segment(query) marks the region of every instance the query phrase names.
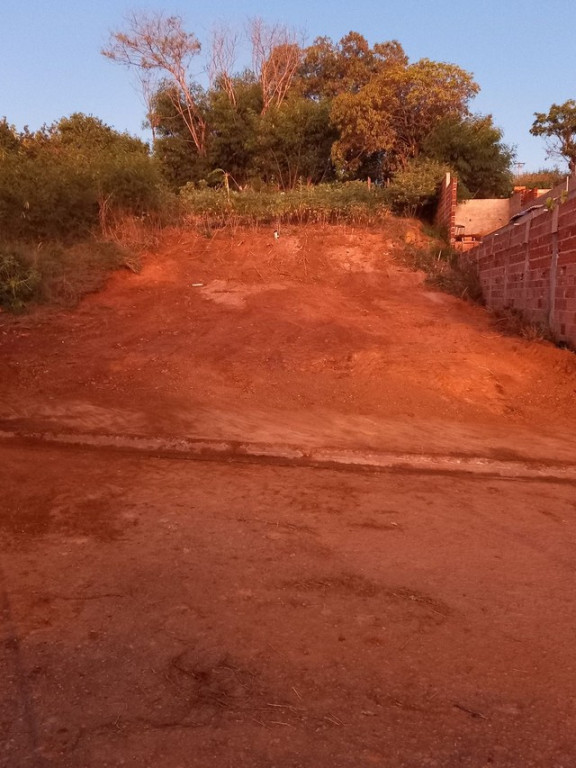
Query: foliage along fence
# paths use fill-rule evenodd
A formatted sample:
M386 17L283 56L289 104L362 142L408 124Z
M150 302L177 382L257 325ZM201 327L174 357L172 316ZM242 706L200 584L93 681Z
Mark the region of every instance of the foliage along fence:
M530 208L507 225L484 237L481 244L462 256L462 260L476 265L486 305L490 308L517 311L528 321L548 329L556 340L576 349L576 175L572 175L567 182L532 202Z

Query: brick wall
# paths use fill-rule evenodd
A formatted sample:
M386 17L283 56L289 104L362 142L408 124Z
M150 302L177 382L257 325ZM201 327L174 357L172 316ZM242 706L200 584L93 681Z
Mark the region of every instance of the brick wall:
M435 219L435 223L446 231L448 241L452 246L455 241L455 220L457 201L457 180L447 173L441 186L438 205Z
M548 327L556 339L576 349L576 176L571 176L568 190L560 188L551 191L547 198L551 203L484 237L480 245L466 253L462 258L476 264L487 306L496 309L516 309L528 320Z

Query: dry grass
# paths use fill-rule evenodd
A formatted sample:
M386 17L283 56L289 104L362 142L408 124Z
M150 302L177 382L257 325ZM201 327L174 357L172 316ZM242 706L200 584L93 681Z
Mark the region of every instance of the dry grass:
M494 323L497 327L499 331L505 335L514 336L518 336L529 341L540 341L555 342L551 331L546 325L532 321L523 316L519 310L513 309L502 309L494 312Z
M408 245L398 257L403 264L426 273L426 279L427 283L445 292L476 303L483 303L482 290L477 272L473 265L462 260L460 252L442 245L441 243L436 242L424 247L416 244Z

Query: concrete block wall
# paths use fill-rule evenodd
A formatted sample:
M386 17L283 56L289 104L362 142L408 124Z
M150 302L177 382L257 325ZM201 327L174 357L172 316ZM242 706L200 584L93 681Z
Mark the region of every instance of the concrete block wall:
M548 205L484 237L482 243L462 256L466 261L476 265L487 306L496 309L516 309L529 321L541 324L550 329L556 339L576 349L576 177L572 176L568 188L553 190L547 198Z
M452 246L455 241L455 221L457 202L457 179L447 173L441 186L438 205L435 219L435 223L446 231L448 241Z

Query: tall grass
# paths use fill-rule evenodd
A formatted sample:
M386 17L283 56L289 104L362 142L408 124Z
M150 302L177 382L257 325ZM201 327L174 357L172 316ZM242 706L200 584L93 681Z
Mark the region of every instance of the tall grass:
M185 186L180 193L181 210L185 223L202 228L219 228L229 225L244 226L294 224L333 224L344 223L370 225L378 222L390 212L386 189L374 187L370 189L364 182L352 182L343 184L331 184L312 186L286 191L260 191L244 190L240 192L226 189L198 188L190 184Z
M461 252L437 242L426 247L408 243L397 258L404 264L410 268L423 271L426 275L426 283L440 290L463 299L482 304L483 300L482 288L476 266L468 260L462 258Z
M133 254L116 243L88 239L71 245L53 242L36 244L18 242L0 245L0 306L12 312L20 312L32 303L46 303L69 307L75 306L85 294L99 290L113 270L123 266L133 269Z

